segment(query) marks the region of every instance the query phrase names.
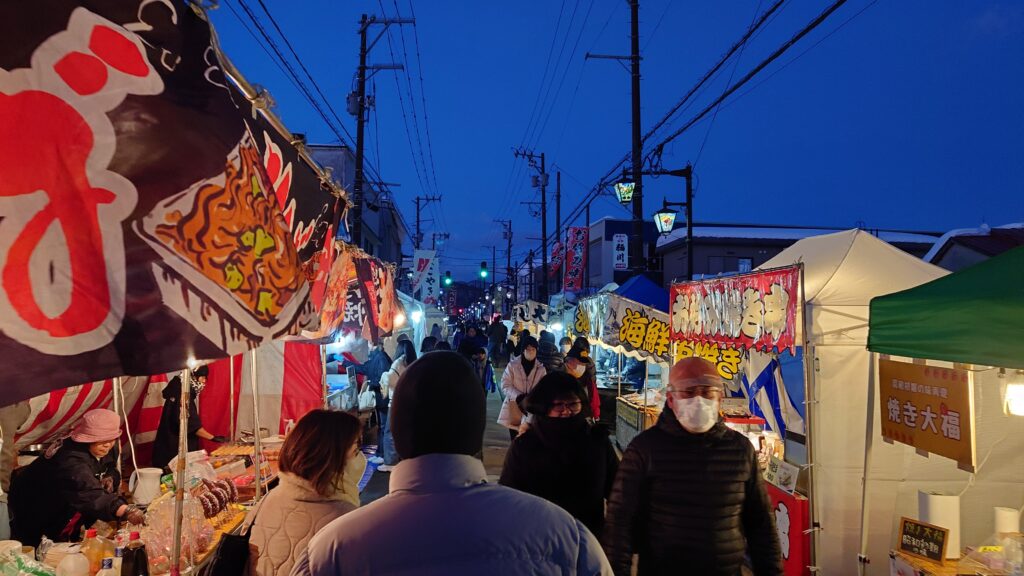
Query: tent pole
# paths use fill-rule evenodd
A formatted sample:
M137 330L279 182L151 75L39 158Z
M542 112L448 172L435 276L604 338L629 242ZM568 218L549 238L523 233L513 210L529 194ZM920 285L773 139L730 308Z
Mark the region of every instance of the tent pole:
M174 535L172 549L172 566L170 572L171 576L179 576L181 572L180 560L182 539L183 505L186 477L188 420L189 406L190 400L189 396L191 385L190 370L186 368L181 371L180 377L182 381L179 411L179 436L175 483L174 527Z
M875 360L877 355L873 352L869 352L869 361L868 396L867 403L865 448L864 457L864 470L862 482L862 506L860 530L860 553L858 557L858 569L861 576L865 574L869 558L867 554L868 542L869 500L868 479L874 436L873 425L876 390Z
M816 556L819 540L819 526L816 515L816 488L814 482L814 457L813 453L814 421L813 415L817 406L815 395L814 372L813 368L815 357L813 350L805 288L805 265L800 262L800 311L802 316L803 344L803 355L805 378L805 394L806 440L808 487L809 496L808 501L810 528L812 532L812 544L810 552L810 566L817 569Z
M322 403L324 409L328 409L328 388L326 374L327 376L326 344L322 344L320 347L321 365L321 381Z
M229 399L230 437L232 442L234 442L236 438L236 417L235 412L236 408L235 401L235 396L234 383L235 379L234 358L232 355L229 359Z
M258 502L261 498L262 484L262 464L260 426L260 422L258 404L258 378L257 349L253 348L250 352L251 356L250 363L250 376L253 401L254 445L255 489L254 502Z
M112 403L113 411L121 417L124 410L123 409L123 399L119 402L118 392L121 379L121 377L116 377L111 380L112 390ZM120 437L117 438L117 448L118 458L116 464L116 469L119 475L123 476L122 470L123 448ZM127 424L127 416L124 414L124 420Z
M129 415L126 410L124 414L125 418L125 431L127 437L133 465L133 470L138 470L137 458L129 422L128 423ZM122 398L122 406L123 404L123 381L119 378L116 383L119 392Z

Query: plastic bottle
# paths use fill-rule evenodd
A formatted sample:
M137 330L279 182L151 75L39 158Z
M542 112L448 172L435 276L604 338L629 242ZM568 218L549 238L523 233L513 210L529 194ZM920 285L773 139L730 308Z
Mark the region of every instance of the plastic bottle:
M148 559L145 546L141 540L138 532L131 532L128 545L124 552L124 556L122 566L121 576L149 576Z
M114 557L106 557L102 560L101 569L97 574L97 576L119 576L119 574L115 573L113 569Z
M293 419L288 419L285 426L284 434L286 438L294 428L296 424Z
M64 556L56 569L56 576L88 576L90 568L89 561L80 551Z
M104 544L99 540L95 529L87 529L85 537L81 549L81 553L85 556L89 563L89 572L90 576L95 576L102 567L102 560L104 557Z
M113 561L113 567L115 576L120 576L122 571L123 562L123 558L125 549L119 544L115 549Z

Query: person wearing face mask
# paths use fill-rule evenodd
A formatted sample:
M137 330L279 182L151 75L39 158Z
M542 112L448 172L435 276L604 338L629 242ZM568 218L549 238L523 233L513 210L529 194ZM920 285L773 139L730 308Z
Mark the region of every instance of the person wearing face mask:
M587 394L577 379L568 374L555 372L546 375L526 398L525 407L533 417L529 429L517 437L508 450L499 483L545 499L563 508L599 537L603 528L605 499L609 494L618 464L617 457L609 439L609 432L603 425L590 425Z
M38 546L43 535L56 542L78 541L81 537L81 529L101 520L106 522L125 521L142 525L145 514L118 494L121 478L117 468L118 457L117 442L121 435L120 418L115 412L104 409L94 409L85 413L68 436L54 443L44 455L13 475L11 489L12 537L27 546Z
M754 448L745 436L726 427L719 417L719 405L725 387L714 364L701 358L688 357L671 368L666 405L654 427L639 434L625 450L609 500L603 544L616 575L629 575L634 553L639 555L638 575L677 574L683 566L686 573L740 575L748 555L756 576L782 575L781 548Z
M563 336L559 341L559 347L563 355L568 354L572 347L572 341L568 336Z
M596 385L594 364L587 350L571 347L565 358L565 372L579 381L587 395L586 401L589 407L590 416L596 421L600 419L600 399Z
M247 521L251 523L250 545L255 552L249 556L253 567L249 574L257 576L269 576L289 573L297 556L305 550L310 539L325 526L337 518L360 507L358 484L368 463L359 448L361 426L358 418L341 411L313 410L300 419L282 446L279 459L280 482L249 515Z
M537 360L538 344L536 339L528 335L522 335L520 342L522 349L522 355L511 359L502 377L501 387L504 398L497 422L509 429L511 438L515 439L523 422L523 412L520 404L522 400L547 373L545 367Z
M181 386L181 378L175 375L163 390L164 403L160 421L153 444L152 463L154 467L166 468L173 457L177 456L179 448L179 429ZM192 388L189 399L187 427L187 452L200 450L200 438L219 443L227 443L229 439L223 436L216 436L203 428L198 409L197 396L204 386L210 369L204 365L191 372Z

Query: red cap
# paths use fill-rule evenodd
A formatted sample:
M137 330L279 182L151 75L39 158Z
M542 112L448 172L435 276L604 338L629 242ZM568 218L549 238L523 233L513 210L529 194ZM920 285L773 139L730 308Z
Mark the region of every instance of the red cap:
M670 370L669 389L679 390L699 386L714 386L723 387L722 379L713 363L699 357L687 357L676 363Z
M88 538L95 538L97 535L97 530L95 529L87 529L86 532L85 537Z
M130 534L129 539L130 541L139 540L140 538L140 533L136 531L132 531Z

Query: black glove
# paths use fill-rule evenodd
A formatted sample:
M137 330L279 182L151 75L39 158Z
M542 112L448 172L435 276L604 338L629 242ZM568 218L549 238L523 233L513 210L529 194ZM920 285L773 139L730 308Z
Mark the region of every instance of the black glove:
M221 443L221 444L230 442L230 439L228 437L220 435L215 435L211 440L216 443Z

